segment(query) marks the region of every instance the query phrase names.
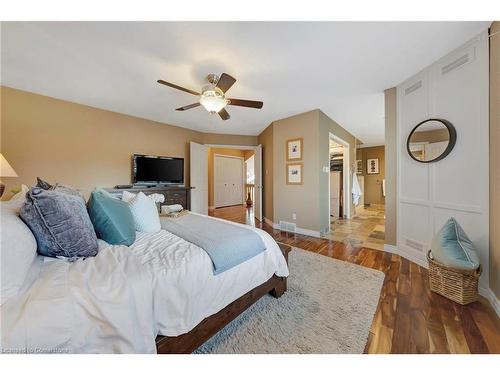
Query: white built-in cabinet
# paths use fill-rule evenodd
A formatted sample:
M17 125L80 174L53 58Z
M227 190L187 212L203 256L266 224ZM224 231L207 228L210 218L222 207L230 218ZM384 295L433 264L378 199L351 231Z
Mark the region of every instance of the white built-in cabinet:
M432 237L450 216L456 218L470 237L477 249L483 266L483 273L480 283L481 288L488 288L489 248L489 178L488 174L489 146L488 47L487 30L480 35L433 64L397 87L398 192L397 229L397 249L403 256L424 265ZM448 120L455 126L457 134L456 146L446 158L437 162L425 164L413 160L408 154L406 148L407 137L415 125L429 118L440 118Z

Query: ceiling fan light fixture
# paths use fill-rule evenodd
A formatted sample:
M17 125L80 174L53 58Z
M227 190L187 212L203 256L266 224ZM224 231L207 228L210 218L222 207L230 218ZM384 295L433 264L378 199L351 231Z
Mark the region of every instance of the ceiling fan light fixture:
M212 113L216 113L222 110L228 103L228 102L225 98L224 94L219 89L215 88L211 88L203 91L200 98L200 103L208 112Z

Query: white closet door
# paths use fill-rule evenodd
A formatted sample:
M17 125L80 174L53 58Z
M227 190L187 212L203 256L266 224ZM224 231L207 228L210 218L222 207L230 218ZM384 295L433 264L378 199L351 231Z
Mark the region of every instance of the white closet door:
M215 155L214 158L214 203L215 207L221 207L240 204L243 204L243 159L234 157Z
M235 205L243 203L243 186L242 188L243 180L243 164L242 159L236 158L227 158L228 164L229 166L226 171L227 173L227 179L230 192L229 205Z
M223 200L227 193L224 190L224 178L223 174L224 168L222 164L226 159L215 156L214 159L214 182L213 180L214 188L214 206L219 207L225 205Z

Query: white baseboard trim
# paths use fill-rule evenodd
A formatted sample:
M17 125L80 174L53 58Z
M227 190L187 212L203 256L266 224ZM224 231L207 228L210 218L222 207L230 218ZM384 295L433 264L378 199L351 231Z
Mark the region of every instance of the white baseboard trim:
M297 226L295 233L306 235L314 237L321 238L320 232L319 231L315 231L298 227Z
M419 265L425 268L428 268L428 265L427 260L421 258L409 252L403 250L396 246L388 244L384 244L384 251L394 254L398 255Z
M295 232L289 232L291 233L295 233L314 237L321 238L320 232L319 231L315 231L308 229L297 227L296 228ZM281 230L279 223L275 223L266 218L264 218L265 222L270 225L275 229Z
M500 317L500 302L493 291L489 288L486 288L479 286L479 294L486 298L490 303L495 311L498 317Z

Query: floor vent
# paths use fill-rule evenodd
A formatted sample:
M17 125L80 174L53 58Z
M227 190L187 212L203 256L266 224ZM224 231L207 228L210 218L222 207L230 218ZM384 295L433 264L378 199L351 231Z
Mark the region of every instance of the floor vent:
M424 246L424 245L418 242L412 240L406 239L406 245L420 252L423 252Z
M296 233L296 224L294 223L282 221L281 222L280 220L279 225L280 230L290 232Z
M469 53L467 53L454 61L442 67L441 70L442 75L443 75L450 72L455 69L469 62Z

